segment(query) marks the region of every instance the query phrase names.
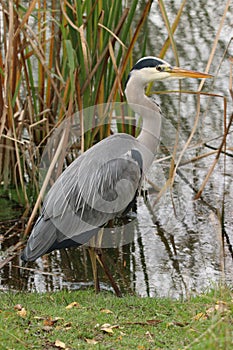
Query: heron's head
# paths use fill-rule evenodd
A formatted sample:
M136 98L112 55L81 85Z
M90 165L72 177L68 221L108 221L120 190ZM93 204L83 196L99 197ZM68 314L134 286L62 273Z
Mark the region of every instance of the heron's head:
M137 80L145 84L158 80L172 79L195 78L208 78L213 77L209 74L203 73L201 72L184 69L177 67L171 65L165 61L159 58L151 56L140 58L131 70L128 78L127 83L131 77L137 77Z

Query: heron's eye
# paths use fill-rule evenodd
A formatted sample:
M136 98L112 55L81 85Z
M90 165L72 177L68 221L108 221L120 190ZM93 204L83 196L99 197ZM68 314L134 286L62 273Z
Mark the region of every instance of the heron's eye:
M163 67L161 66L157 66L157 70L160 72L163 71Z

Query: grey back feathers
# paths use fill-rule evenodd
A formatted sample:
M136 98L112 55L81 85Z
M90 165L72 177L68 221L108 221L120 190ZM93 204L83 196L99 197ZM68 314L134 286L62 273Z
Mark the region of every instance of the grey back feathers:
M85 243L103 226L110 220L125 213L127 208L130 209L130 204L134 199L141 181L143 170L143 157L142 153L146 151L135 138L126 134L116 134L103 140L91 148L73 162L61 175L52 187L45 198L43 210L41 215L34 227L22 257L26 261L33 261L42 255L54 249L58 249L74 245L80 245Z

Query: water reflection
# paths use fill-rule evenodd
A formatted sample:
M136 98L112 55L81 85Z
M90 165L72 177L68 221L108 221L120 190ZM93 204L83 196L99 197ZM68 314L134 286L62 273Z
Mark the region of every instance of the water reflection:
M173 208L168 201L167 206L153 205L157 193L150 193L149 198L138 197L137 218L134 223L135 240L131 243L118 249L104 249L104 256L122 290L129 292L135 292L142 296L158 296L185 297L193 291L198 292L202 291L205 287L221 280L222 275L222 256L220 230L220 224L214 208L211 207L211 195L207 204L204 200L191 201L185 212L184 216L176 216ZM92 281L92 273L88 255L86 249L72 249L65 251L57 251L37 261L36 267L39 271L27 271L23 272L13 265L18 265L18 258L4 268L1 275L2 286L7 285L14 289L29 290L40 292L58 290L65 288L72 289L84 288L90 286ZM226 279L232 283L232 261L227 253L226 266ZM102 288L110 289L108 281L100 269L100 278L102 282ZM214 203L216 198L212 198ZM35 264L31 265L35 268Z
M201 199L194 201L195 191L199 189L215 159L216 154L203 158L180 168L181 173L177 174L172 192L168 188L159 202L155 203L157 193L152 187L147 185L149 193L147 201L142 197L138 197L137 218L134 223L134 242L117 249L104 249L104 256L123 291L134 292L142 296L170 296L175 297L186 296L192 292L199 292L224 278L227 282L232 283L233 264L229 246L232 242L233 212L233 183L232 179L233 169L232 155L233 137L231 132L227 140L228 155L222 154L213 172L206 185ZM67 251L55 252L38 260L35 268L47 274L31 271L25 272L14 266L19 264L17 257L0 272L1 287L39 291L82 288L92 284L92 274L88 255L86 249L71 249ZM204 71L224 9L225 2L218 3L200 0L195 2L195 9L191 2L187 2L179 25L175 35L181 66ZM185 144L194 125L197 105L197 97L188 94L157 95L158 101L166 118L164 122L161 148L157 160L166 156L166 148L172 150L175 143L176 135L171 125L176 129L179 124L181 129L180 148ZM201 96L201 112L196 131L192 140L192 148L182 160L186 161L212 151L205 144L217 149L221 143L224 127L223 99L218 97ZM167 36L167 32L158 10L158 4L154 1L148 28L148 54L158 54ZM214 73L219 65L229 41L232 30L229 13L226 18L210 71ZM228 97L229 62L224 58L213 89L218 93ZM165 183L164 174L169 174L170 159L162 163L154 163L148 178L159 187ZM172 23L179 8L181 1L167 1L166 6ZM182 88L188 90L198 90L198 82L187 80L182 83ZM156 85L157 90L177 89L180 85L176 82L171 82L169 86L162 83ZM110 288L107 280L100 269L100 276L103 288ZM174 62L172 51L168 50L166 61ZM205 84L205 91L212 91L212 81ZM223 251L222 235L225 231ZM227 108L230 112L230 101ZM232 53L232 45L228 53ZM136 53L137 59L141 53ZM228 243L226 237L230 238Z

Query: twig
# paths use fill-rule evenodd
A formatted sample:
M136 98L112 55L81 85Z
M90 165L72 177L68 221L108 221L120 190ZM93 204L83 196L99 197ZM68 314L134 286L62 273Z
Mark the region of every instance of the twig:
M37 199L36 203L34 207L31 215L29 219L27 227L25 231L24 236L25 237L27 236L31 228L32 223L35 217L40 204L44 195L46 188L51 177L52 171L53 171L58 158L62 150L64 145L63 142L65 137L65 133L62 134L61 140L58 146L54 156L48 170L44 181Z
M194 199L196 199L200 198L201 195L207 182L208 182L209 178L211 175L218 161L222 151L222 149L226 141L227 136L229 132L231 125L233 121L233 112L230 118L230 120L226 129L226 131L223 137L223 139L219 148L215 159L201 186L199 190Z
M222 29L227 13L231 2L231 0L228 0L225 7L223 15L220 22L219 26L214 42L211 53L210 54L208 62L206 68L205 72L207 73L209 72L210 66L214 57L215 52L219 41L219 39ZM198 89L198 91L202 91L201 90L204 84L205 80L206 79L202 79Z

